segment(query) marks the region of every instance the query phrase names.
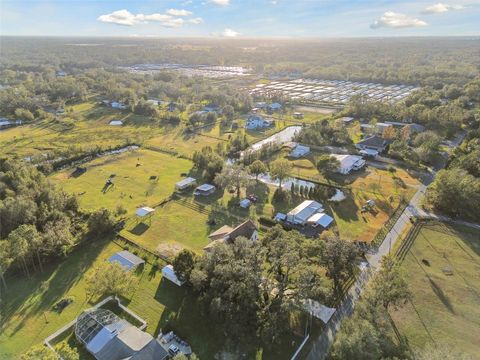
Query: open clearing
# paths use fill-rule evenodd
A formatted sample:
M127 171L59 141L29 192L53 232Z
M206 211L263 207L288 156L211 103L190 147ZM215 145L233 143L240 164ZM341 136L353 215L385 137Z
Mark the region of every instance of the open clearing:
M51 178L67 192L77 194L82 207L88 209L95 209L103 207L113 210L120 204L128 210L128 214L132 215L135 208L142 206L154 206L173 192L175 183L180 180L182 173L188 173L192 166L191 161L166 154L148 150L129 151L118 155L110 155L99 158L83 165L87 168L86 172L80 175L73 176L74 170L70 169L54 174ZM112 178L114 185L105 188L105 184L110 175L116 175ZM157 179L150 179L155 175Z
M7 360L16 358L32 346L40 343L48 336L77 317L85 309L97 303L100 299L93 299L90 303L86 298L86 277L94 272L97 267L114 253L123 249L114 242L105 240L83 244L63 260L45 265L44 271L35 273L31 278L17 277L7 278L8 290L2 304L2 321L0 329L0 359ZM210 319L201 315L195 294L189 288L180 288L163 279L160 270L155 270L150 264L146 264L145 269L138 276L138 280L127 297L122 299L123 303L148 322L146 331L155 336L163 328L172 329L181 337L190 343L193 349L201 359L213 359L216 354L225 350L226 336L212 328ZM273 359L288 358L302 338L289 336L281 345L264 349L253 339L246 340L243 345L239 344L247 359ZM60 312L52 310L55 303L66 297L72 297L75 301ZM82 360L93 358L84 351L79 351ZM75 342L70 338L72 345L76 346ZM234 354L237 358L244 355Z
M429 343L447 345L470 355L475 359L480 359L479 345L480 341L480 231L476 231L469 228L436 223L423 226L415 237L413 244L401 265L413 295L413 301L407 304L401 309L391 314L401 334L407 337L410 345L413 349L420 348ZM452 275L446 275L442 269L452 270Z
M207 223L208 215L197 210L197 208L193 208L180 204L182 202L172 201L162 206L157 208L155 213L150 219L140 222L133 217L125 226L120 235L152 251L156 251L165 256L169 256L174 255L183 248L187 248L200 254L204 246L209 243L208 236L211 230Z

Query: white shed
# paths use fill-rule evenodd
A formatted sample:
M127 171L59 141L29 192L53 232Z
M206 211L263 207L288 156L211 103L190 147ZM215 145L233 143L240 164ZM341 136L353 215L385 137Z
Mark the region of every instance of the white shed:
M188 188L196 184L196 179L191 177L188 177L180 181L175 184L175 188L178 190L183 190Z
M162 268L162 276L169 280L178 286L182 286L184 283L184 281L181 281L177 276L172 265L166 265L166 266Z

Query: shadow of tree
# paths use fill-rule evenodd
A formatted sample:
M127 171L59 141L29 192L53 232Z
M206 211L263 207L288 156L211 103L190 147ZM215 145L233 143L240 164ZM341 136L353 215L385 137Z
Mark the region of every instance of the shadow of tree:
M7 282L9 289L2 303L2 324L0 330L5 328L10 324L9 320L18 315L22 319L16 327L10 333L10 337L23 328L27 319L52 308L76 282L80 280L83 275L91 266L104 247L108 244L109 240L93 241L85 242L78 246L67 258L61 259L53 259L49 262L45 261L43 272L36 272L29 279L19 275L7 278ZM82 299L75 299L75 301L82 301Z

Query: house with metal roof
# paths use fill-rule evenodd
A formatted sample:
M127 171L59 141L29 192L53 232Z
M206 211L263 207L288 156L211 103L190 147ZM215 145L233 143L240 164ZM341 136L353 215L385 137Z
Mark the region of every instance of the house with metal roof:
M340 173L345 175L350 173L352 171L358 170L364 167L366 163L366 162L362 157L354 155L332 154L331 156L338 160L339 164L340 164L337 170Z
M323 212L324 210L323 206L319 203L315 201L311 200L306 200L289 212L287 214L286 221L295 224L302 225L306 224L309 218L316 213Z

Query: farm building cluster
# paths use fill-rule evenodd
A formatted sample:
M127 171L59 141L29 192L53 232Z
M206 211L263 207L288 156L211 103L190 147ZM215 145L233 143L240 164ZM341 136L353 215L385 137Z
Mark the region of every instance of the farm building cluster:
M306 79L298 79L289 81L273 81L268 84L259 84L249 92L254 96L269 96L280 93L288 97L292 100L302 100L323 103L345 104L352 96L359 95L365 96L373 100L394 103L402 100L418 88L413 86L405 85L384 85L376 83L368 83L334 80Z
M250 75L250 69L239 66L222 66L200 65L193 65L175 64L166 63L162 64L138 64L128 67L121 67L130 72L141 74L154 74L165 70L176 71L187 76L199 76L216 79L229 78Z

